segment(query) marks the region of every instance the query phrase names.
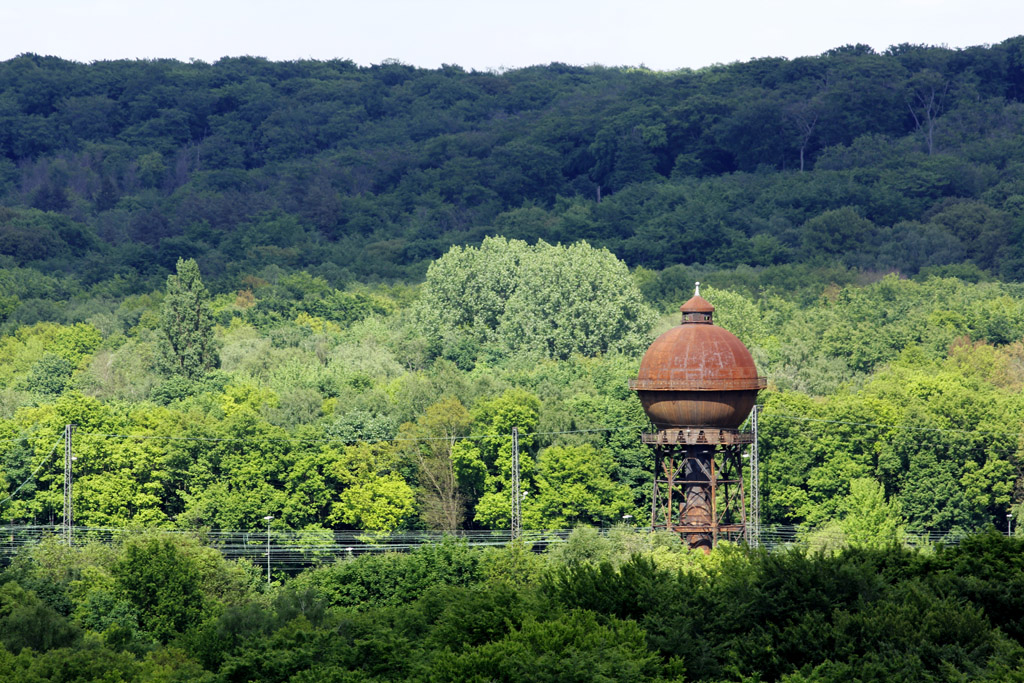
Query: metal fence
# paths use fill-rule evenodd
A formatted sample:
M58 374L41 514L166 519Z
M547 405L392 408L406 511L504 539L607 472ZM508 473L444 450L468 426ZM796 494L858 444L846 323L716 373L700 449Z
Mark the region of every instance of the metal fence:
M760 544L770 550L791 547L827 548L844 546L848 540L841 531L824 528L811 528L794 525L775 525L762 528L759 537ZM957 545L967 533L959 531L922 530L905 532L899 536L898 541L905 546L919 548L940 545Z
M269 560L272 568L281 571L291 571L369 553L404 552L424 545L440 543L447 537L454 537L473 547L504 546L512 540L511 530L483 531L460 530L454 533L414 531L385 534L368 531L221 531L75 527L73 537L75 546L90 543L117 543L142 534L161 533L194 538L204 545L218 550L228 559L247 559L259 564L265 564ZM38 544L45 540L62 538L62 525L29 526L31 525L0 526L0 562L6 563L23 548ZM565 541L572 530L520 531L519 538L537 550Z
M340 559L370 553L409 551L423 545L441 543L446 536L453 536L473 547L502 546L513 540L510 530L486 531L460 531L450 534L422 531L412 531L383 534L366 531L200 531L75 527L73 536L75 545L90 543L118 543L134 536L157 532L194 538L204 545L217 549L228 559L246 559L260 565L270 564L273 570L290 572ZM762 528L759 541L768 551L792 547L840 547L845 541L842 535L796 526L775 525ZM58 525L38 526L0 526L0 562L6 564L22 549L49 539L61 539L62 526ZM914 547L957 544L965 534L934 531L903 534L903 545ZM520 532L520 539L537 550L567 541L572 529L526 530ZM639 534L651 533L649 528L638 527L631 530ZM599 530L607 535L608 528Z

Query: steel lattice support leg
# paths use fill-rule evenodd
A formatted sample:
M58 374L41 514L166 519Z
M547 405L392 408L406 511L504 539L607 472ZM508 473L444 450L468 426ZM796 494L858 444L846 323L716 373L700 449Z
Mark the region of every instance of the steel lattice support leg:
M652 493L652 528L672 531L679 534L690 547L709 551L723 538L733 541L742 541L746 532L747 516L744 484L742 474L742 448L738 445L659 444L654 448L655 472Z

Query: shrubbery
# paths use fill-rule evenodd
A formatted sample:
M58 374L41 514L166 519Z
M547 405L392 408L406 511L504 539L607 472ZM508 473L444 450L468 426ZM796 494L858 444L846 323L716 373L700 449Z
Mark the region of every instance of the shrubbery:
M755 679L764 681L1017 680L1024 676L1024 650L1019 625L1024 617L1020 586L1022 542L994 532L968 537L960 546L921 551L892 546L824 554L795 549L766 552L722 547L709 556L675 547L669 553L685 560L667 563L657 540L618 532L604 538L580 528L568 545L604 545L598 561L578 553L527 553L534 578L526 583L513 580L524 559L516 545L480 551L453 540L401 554L363 555L267 584L253 570L225 561L181 537L140 537L113 548L89 546L69 551L46 545L27 549L0 576L0 674L8 680L57 681L72 671L78 680L310 681L315 680L551 680L710 681ZM115 589L114 607L100 607L104 584Z

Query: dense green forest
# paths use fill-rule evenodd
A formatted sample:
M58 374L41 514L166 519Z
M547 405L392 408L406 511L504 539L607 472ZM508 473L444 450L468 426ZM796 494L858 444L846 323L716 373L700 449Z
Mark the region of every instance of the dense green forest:
M657 270L683 262L727 267L836 262L860 270L915 272L966 263L1009 280L1020 280L1024 145L1024 37L994 45L960 50L913 45L894 46L881 55L862 45L840 47L818 57L762 59L692 71L668 72L555 64L497 73L418 69L395 61L363 68L348 61L275 63L256 58L225 58L213 64L167 60L78 63L30 54L0 63L0 204L5 208L0 254L12 256L8 263L74 276L76 285L115 295L157 286L181 257L195 257L217 291L239 288L241 279L271 266L310 271L337 287L352 281L423 277L426 265L454 244L479 243L485 235L606 247L630 265ZM55 313L24 302L14 320L30 323Z
M1024 493L1019 451L1024 399L1024 289L1016 259L1024 223L1024 129L1024 37L964 51L902 44L881 54L850 45L813 58L762 60L673 73L554 64L500 73L418 69L394 62L363 68L346 61L274 63L252 57L185 63L170 60L79 63L27 54L0 64L0 319L0 436L3 440L0 519L15 523L52 524L61 514L60 434L64 424L75 423L77 520L90 526L252 529L269 513L283 529L507 528L511 427L523 432L524 524L535 529L605 524L648 510L651 458L636 436L649 425L627 384L648 341L678 320L674 310L700 278L722 324L748 344L768 382L761 425L766 522L815 528L856 527L858 515L883 514L901 531L961 533L1000 523Z
M24 549L0 575L0 674L13 680L56 680L68 668L121 680L396 680L549 679L574 670L613 680L1018 680L1022 671L1019 539L998 536L1024 499L1024 38L963 50L901 44L882 53L847 45L817 57L761 60L676 72L554 64L498 73L377 64L225 58L213 64L167 60L78 63L30 54L0 63L0 525L50 525L62 516L63 426L74 423L75 516L82 526L148 531L116 545ZM628 384L653 336L673 326L697 279L722 325L746 342L769 383L759 400L764 525L798 525L805 549L768 555L736 547L699 558L671 539L614 526L623 519L649 520L652 458L637 436L650 426ZM512 431L519 428L526 529L578 529L566 545L541 555L517 545L480 552L450 541L409 554L357 557L263 584L259 571L170 532L265 529L333 530L508 529ZM957 548L910 552L898 542L932 531L963 541Z
M548 554L535 554L520 544L480 551L451 540L404 554L369 555L303 572L283 585L267 583L250 563L228 563L214 550L180 537L133 535L117 546L44 544L22 554L0 574L0 678L25 683L68 681L166 682L482 681L888 681L1024 681L1024 548L1021 541L995 532L968 538L958 547L923 552L897 548L851 548L829 555L793 550L770 553L722 547L709 556L683 549L677 536L641 535L620 526L606 536L582 528Z
M193 262L181 261L182 274L169 277L166 292L127 296L115 307L77 323L36 322L0 339L0 436L3 440L4 521L38 524L57 522L62 511L61 437L65 423L75 425L76 520L87 526L257 529L269 513L281 529L508 528L512 427L519 427L526 527L541 529L612 523L626 513L641 521L650 505L651 455L637 437L649 424L628 385L650 332L678 323L678 312L659 316L644 301L642 284L611 253L580 244L567 248L490 238L479 248L454 249L432 265L424 285L338 290L300 272L243 292L208 295ZM718 321L745 339L772 385L762 396L761 441L766 522L818 527L883 508L909 531L964 532L1004 521L1007 510L1021 501L1019 451L1024 398L1024 296L1019 285L936 278L903 280L891 275L866 286L833 287L811 303L707 287L704 294L719 307ZM207 327L190 328L182 313L199 312ZM852 485L863 480L876 488L875 496Z

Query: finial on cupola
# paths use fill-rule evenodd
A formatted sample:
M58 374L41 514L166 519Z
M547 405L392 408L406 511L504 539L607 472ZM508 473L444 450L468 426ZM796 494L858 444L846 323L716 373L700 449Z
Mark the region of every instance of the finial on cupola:
M699 292L700 283L699 281L695 283L695 296L700 296L700 290Z

